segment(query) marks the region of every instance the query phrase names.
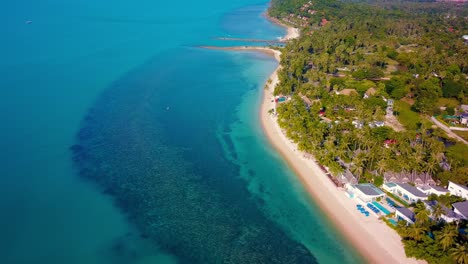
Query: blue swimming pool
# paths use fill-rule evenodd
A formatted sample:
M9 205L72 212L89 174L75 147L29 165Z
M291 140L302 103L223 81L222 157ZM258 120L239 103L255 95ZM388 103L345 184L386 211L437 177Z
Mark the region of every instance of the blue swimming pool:
M379 203L375 201L371 203L386 215L390 214L391 212L384 207Z
M387 220L395 226L397 226L397 221L396 221L393 219L391 219Z
M387 203L392 206L395 206L396 204L392 199L388 198L386 198Z

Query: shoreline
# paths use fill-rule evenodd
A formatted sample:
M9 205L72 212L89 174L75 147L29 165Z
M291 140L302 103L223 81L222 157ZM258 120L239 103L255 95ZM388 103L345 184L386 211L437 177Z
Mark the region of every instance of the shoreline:
M268 15L268 11L262 14L264 17L272 23L277 25L286 29L287 31L286 35L281 38L280 40L284 41L285 40L291 40L299 37L300 35L299 29L284 24L279 20L276 18L272 17Z
M279 65L270 76L271 82L267 83L263 92L259 115L263 131L269 141L293 170L307 191L311 199L318 204L321 209L350 244L370 263L426 263L412 258L407 258L399 234L374 216L365 217L356 210L356 202L345 196L345 193L337 188L320 169L313 159L306 159L303 153L298 150L296 144L286 137L279 126L275 117L267 112L275 106L273 91L279 82L278 75L281 66ZM248 47L230 48L230 50L242 50L261 51L274 56L279 63L281 52L270 48ZM266 15L269 20L288 29L288 34L282 39L290 39L299 37L298 30L287 26Z

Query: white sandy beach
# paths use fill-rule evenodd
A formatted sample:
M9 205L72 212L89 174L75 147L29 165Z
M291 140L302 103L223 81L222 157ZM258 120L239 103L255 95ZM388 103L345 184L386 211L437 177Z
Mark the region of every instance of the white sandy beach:
M370 263L424 263L426 262L407 258L404 251L400 236L383 222L379 220L373 215L366 217L356 210L356 202L346 196L344 192L336 187L321 170L313 160L305 158L303 153L297 150L297 146L286 137L280 128L275 117L267 112L275 106L273 92L275 86L279 83L277 73L280 68L279 66L270 77L271 81L265 90L260 111L260 116L263 128L266 135L273 145L287 161L294 170L307 189L312 198L322 209L344 235L361 253ZM268 53L272 53L279 62L281 53L273 49L253 47L250 48L246 47L245 50L269 51ZM291 29L285 38L293 38L298 36L299 31Z
M289 40L294 39L298 37L299 37L299 30L298 28L288 27L287 28L287 34L282 38L280 39L283 40Z
M290 40L299 37L299 29L285 25L279 20L273 17L269 16L267 12L266 12L262 15L264 15L266 19L267 19L273 23L285 28L287 30L287 34L280 39L281 41Z

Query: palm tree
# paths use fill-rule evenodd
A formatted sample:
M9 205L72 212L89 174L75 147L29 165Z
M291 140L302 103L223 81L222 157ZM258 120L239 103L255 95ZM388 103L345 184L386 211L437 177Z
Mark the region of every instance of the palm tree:
M377 162L377 170L379 173L383 175L383 174L387 169L388 166L386 165L388 164L387 159L383 158L381 159Z
M465 242L465 244L457 244L457 246L451 249L450 250L451 255L457 263L462 264L468 264L468 246Z
M367 159L363 153L360 153L354 157L353 160L353 165L351 168L351 169L353 173L357 178L358 182L365 170L365 163L367 160Z
M456 226L454 225L446 225L442 230L439 236L438 237L439 242L442 246L445 252L445 250L446 250L456 242L456 239L458 235L458 230Z
M334 177L335 175L335 177L344 172L344 170L338 162L334 161L330 163L328 167L329 167L329 170Z
M422 224L426 224L428 221L429 223L430 215L428 211L424 209L415 214L416 221Z
M426 232L426 228L422 226L415 224L413 226L408 229L408 234L407 232L408 237L409 237L416 241L421 241L424 237Z
M435 175L433 174L437 171L438 165L438 161L434 158L431 157L426 163L424 167L425 171L431 175Z
M371 144L371 148L369 149L367 154L370 162L369 163L368 169L373 170L375 169L375 161L379 158L380 154L380 148L376 147L375 144Z
M438 202L433 208L433 212L432 213L434 217L435 217L437 221L440 221L441 216L445 213L444 209L442 207Z
M400 235L401 237L405 238L409 237L409 227L407 225L406 221L398 221L397 224L397 231Z
M423 203L419 202L416 207L415 209L416 215L415 213L416 222L420 224L426 224L428 221L429 223L430 214L428 210L427 211Z

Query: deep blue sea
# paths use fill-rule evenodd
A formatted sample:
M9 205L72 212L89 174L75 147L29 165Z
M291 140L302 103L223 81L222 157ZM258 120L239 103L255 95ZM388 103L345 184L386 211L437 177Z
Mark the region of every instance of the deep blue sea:
M269 23L262 15L269 3L252 0L214 1L126 1L52 0L30 1L19 0L1 3L0 12L0 92L0 162L0 263L91 263L327 263L361 263L362 259L334 228L307 194L292 171L266 140L260 126L258 114L263 85L278 63L271 58L258 53L203 50L198 45L241 45L216 40L217 37L234 37L275 39L285 34L284 29Z

